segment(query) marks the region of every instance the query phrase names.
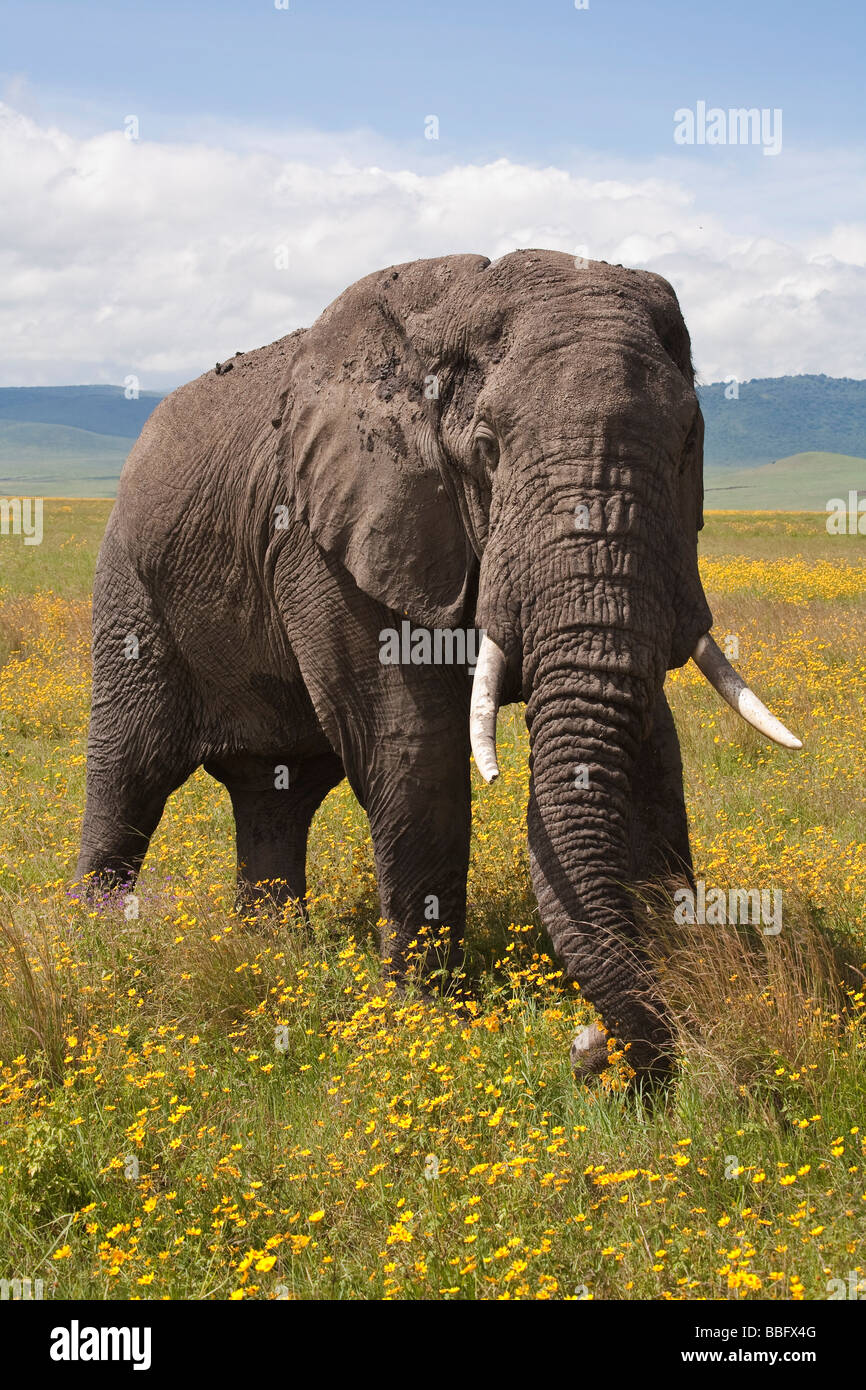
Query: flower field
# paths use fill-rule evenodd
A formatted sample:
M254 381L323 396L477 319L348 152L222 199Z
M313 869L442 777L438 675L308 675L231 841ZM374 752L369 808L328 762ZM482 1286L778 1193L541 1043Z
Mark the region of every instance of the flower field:
M309 871L311 923L233 915L234 849L228 794L201 770L171 799L145 865L137 918L118 906L101 915L68 895L84 798L90 579L108 502L47 503L42 547L0 537L0 1278L43 1279L47 1297L137 1299L827 1299L852 1273L866 1285L866 1009L866 560L861 537L828 537L822 515L708 513L701 563L717 634L736 637L739 669L806 746L790 755L745 728L691 666L670 675L669 695L681 736L696 871L709 885L782 889L785 926L776 938L749 927L679 928L648 914L659 978L681 1029L682 1072L667 1102L649 1109L626 1095L627 1057L618 1056L600 1084L577 1085L567 1055L575 1027L593 1017L575 985L564 983L537 917L525 855L526 737L520 709L502 712L499 740L503 776L488 790L476 776L467 955L480 989L474 1012L394 994L380 974L376 946L378 907L367 822L345 783L328 797L312 828Z

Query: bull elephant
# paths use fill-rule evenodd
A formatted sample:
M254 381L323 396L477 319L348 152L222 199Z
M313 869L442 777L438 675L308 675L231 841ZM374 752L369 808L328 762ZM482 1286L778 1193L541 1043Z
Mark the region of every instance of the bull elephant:
M149 419L126 464L99 557L94 588L94 683L79 877L108 886L134 880L169 795L200 765L227 787L234 811L240 888L303 899L309 823L327 792L346 776L370 821L389 969L403 980L410 945L435 903L452 971L461 962L470 831L470 742L482 777L496 776L495 712L505 702L525 700L531 755L528 833L532 881L543 920L567 978L576 980L628 1054L639 1080L656 1081L671 1067L671 1026L648 978L630 884L692 870L677 736L662 689L666 671L694 658L722 695L764 732L789 747L800 746L747 689L708 635L712 620L698 574L697 537L702 524L702 419L693 384L689 337L672 288L659 275L527 249L496 260L465 254L403 264L365 277L334 300L313 326L231 360L166 397ZM384 659L384 640L407 624L410 634L483 631L475 676L456 661ZM573 1058L585 1073L608 1060L602 1032L592 1027L575 1042Z

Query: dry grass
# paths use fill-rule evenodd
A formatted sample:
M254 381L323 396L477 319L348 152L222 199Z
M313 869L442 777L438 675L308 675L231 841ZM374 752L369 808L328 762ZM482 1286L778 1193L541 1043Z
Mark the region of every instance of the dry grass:
M848 951L812 921L807 903L786 904L784 929L777 935L766 935L751 925L695 926L675 923L673 909L654 913L651 932L651 958L662 995L676 1024L679 1057L697 1089L710 1102L721 1093L764 1099L773 1094L772 1074L782 1058L787 1070L801 1073L808 1091L810 1074L828 1044L841 1047L857 1011L853 1004L855 994L863 988L863 974Z

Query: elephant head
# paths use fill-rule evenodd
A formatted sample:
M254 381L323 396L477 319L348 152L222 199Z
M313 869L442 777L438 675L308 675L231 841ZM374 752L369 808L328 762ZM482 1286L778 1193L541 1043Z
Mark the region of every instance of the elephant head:
M467 255L410 263L365 278L337 299L301 341L282 388L278 455L293 479L297 511L321 546L348 568L360 588L421 626L450 626L473 621L486 632L474 682L470 720L476 764L486 781L496 776L495 714L503 699L524 699L532 754L528 829L532 878L542 916L560 960L617 1036L630 1043L635 1068L650 1075L666 1050L667 1024L648 993L629 888L628 826L633 775L667 671L694 658L722 695L763 731L790 746L800 746L743 685L708 635L713 620L698 577L697 538L702 522L702 418L694 388L689 337L672 288L660 276L546 251L519 251L494 261Z

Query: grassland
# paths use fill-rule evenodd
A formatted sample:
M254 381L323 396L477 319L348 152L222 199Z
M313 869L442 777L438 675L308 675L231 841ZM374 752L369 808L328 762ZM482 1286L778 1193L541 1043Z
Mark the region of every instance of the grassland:
M521 711L504 711L499 732L504 775L491 790L476 784L468 943L481 1003L470 1020L445 1003L395 999L380 975L375 944L378 909L367 823L345 785L330 795L314 824L310 858L310 926L264 918L241 921L231 913L234 868L230 811L224 790L200 771L170 802L142 876L139 916L97 915L67 895L84 795L89 583L107 502L48 502L42 547L0 539L0 1119L0 1275L43 1278L53 1296L74 1298L819 1299L863 1266L866 1045L862 1020L866 927L864 820L866 696L866 576L861 537L827 537L823 515L712 513L702 537L702 566L718 632L737 635L740 667L806 746L798 756L771 747L743 727L690 667L671 676L669 691L681 735L697 871L709 885L782 888L785 926L777 938L747 928L677 929L651 918L659 976L681 1027L682 1069L670 1101L650 1111L626 1097L627 1058L617 1057L601 1085L577 1086L566 1056L573 1029L592 1014L552 960L528 884L523 824L528 772Z
M125 437L102 434L58 424L24 422L0 419L0 493L5 496L51 495L90 498L110 498L115 495L120 472L133 441Z
M705 468L704 477L706 506L710 508L745 508L751 510L774 509L780 511L825 511L829 499L842 498L847 506L849 490L866 492L866 458L826 452L804 452L760 465L735 468L718 466Z

